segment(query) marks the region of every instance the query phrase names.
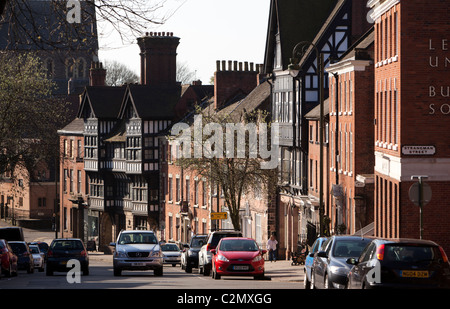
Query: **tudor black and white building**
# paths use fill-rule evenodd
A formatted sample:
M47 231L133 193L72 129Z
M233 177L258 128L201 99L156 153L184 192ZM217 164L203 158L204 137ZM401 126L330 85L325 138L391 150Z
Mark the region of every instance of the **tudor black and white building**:
M272 85L272 120L280 125L279 185L277 201L278 205L278 227L276 231L280 247L279 254L284 255L297 250L298 243L304 240L313 240L319 232L319 202L317 196L310 192L308 183L315 167L308 162L308 123L304 116L320 103L321 92L319 79L323 77L323 98L327 99L329 90L327 73L319 77L319 59L322 54L325 68L345 52L355 39L359 38L370 26L365 18L367 9L364 1L338 0L304 1L287 1L271 0L265 56L265 72L271 75ZM297 59L301 70L298 75L292 77L288 67L292 59L299 55L294 54L295 45L302 42L308 42L311 47ZM326 136L323 147L327 147Z

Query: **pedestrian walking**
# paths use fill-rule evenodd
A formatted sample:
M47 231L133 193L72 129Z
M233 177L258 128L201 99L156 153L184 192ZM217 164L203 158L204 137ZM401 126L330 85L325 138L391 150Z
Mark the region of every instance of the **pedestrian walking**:
M271 262L274 261L276 262L277 254L277 245L278 243L274 235L272 234L269 240L268 239L267 247L269 251L269 259Z

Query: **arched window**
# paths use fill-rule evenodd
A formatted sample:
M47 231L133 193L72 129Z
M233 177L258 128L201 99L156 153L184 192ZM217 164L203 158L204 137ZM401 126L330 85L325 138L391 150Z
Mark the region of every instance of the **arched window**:
M75 67L75 63L73 58L69 58L65 60L66 72L66 78L69 79L76 76L74 76Z
M77 59L76 64L76 77L79 78L86 78L86 61L85 59L80 57L80 58Z
M54 60L51 58L46 58L44 62L44 64L47 74L47 78L52 79L54 77L55 69Z

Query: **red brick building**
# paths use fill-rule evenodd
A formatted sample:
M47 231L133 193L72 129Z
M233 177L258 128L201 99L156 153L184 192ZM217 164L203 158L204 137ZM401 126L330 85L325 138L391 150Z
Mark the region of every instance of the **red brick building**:
M222 228L229 229L233 228L230 220L211 220L210 213L215 212L228 212L223 194L223 190L211 181L207 175L203 175L190 169L183 168L176 164L176 160L173 154L175 145L170 143L165 137L161 139L163 154L161 160L161 189L162 193L161 206L164 216L161 226L162 240L188 243L193 234L207 234L212 230ZM180 111L184 110L186 116L179 122L190 123L194 114L185 111L193 111L194 106L200 107L204 113L216 114L220 117L227 116L232 118L237 115L259 108L268 109L270 96L270 87L267 82L260 84L259 67L254 67L252 63L242 63L235 61L218 61L215 76L214 86L203 86L197 82L192 85L188 85L183 94L177 107ZM254 190L242 198L241 205L242 212L241 221L242 232L247 236L255 238L262 246L268 238L268 215L269 201L265 187L255 186ZM209 87L214 87L212 92Z
M349 48L347 52L337 61L328 67L330 89L329 98L329 128L328 133L329 139L328 175L329 193L326 213L330 219L330 230L336 233L352 234L369 225L373 222L373 170L374 163L373 130L374 107L373 102L374 68L373 54L374 50L374 32L372 28ZM373 233L372 229L370 227L368 232Z
M450 219L448 208L448 190L450 183L450 141L448 115L450 111L448 101L450 94L449 54L448 40L449 2L436 0L429 1L411 0L406 1L394 0L381 1L377 0L370 0L367 5L372 9L370 17L375 21L375 165L375 235L383 237L420 237L420 221L419 208L411 201L408 193L412 184L419 181L412 176L428 176L424 181L431 187L432 196L429 202L423 209L423 238L434 240L441 244L448 253L450 249L450 231L447 226Z

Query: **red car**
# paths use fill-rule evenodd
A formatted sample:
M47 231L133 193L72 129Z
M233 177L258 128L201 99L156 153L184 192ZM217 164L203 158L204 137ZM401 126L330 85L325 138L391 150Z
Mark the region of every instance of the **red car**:
M222 238L215 249L210 250L213 255L212 262L212 275L214 279L220 279L222 275L227 276L252 276L256 279L260 279L264 278L264 260L263 256L266 252L266 250L260 250L255 240L250 238L238 237L232 237L230 238Z
M0 239L0 275L5 273L8 277L12 275L17 275L18 265L18 259L9 245L6 240L2 239Z

